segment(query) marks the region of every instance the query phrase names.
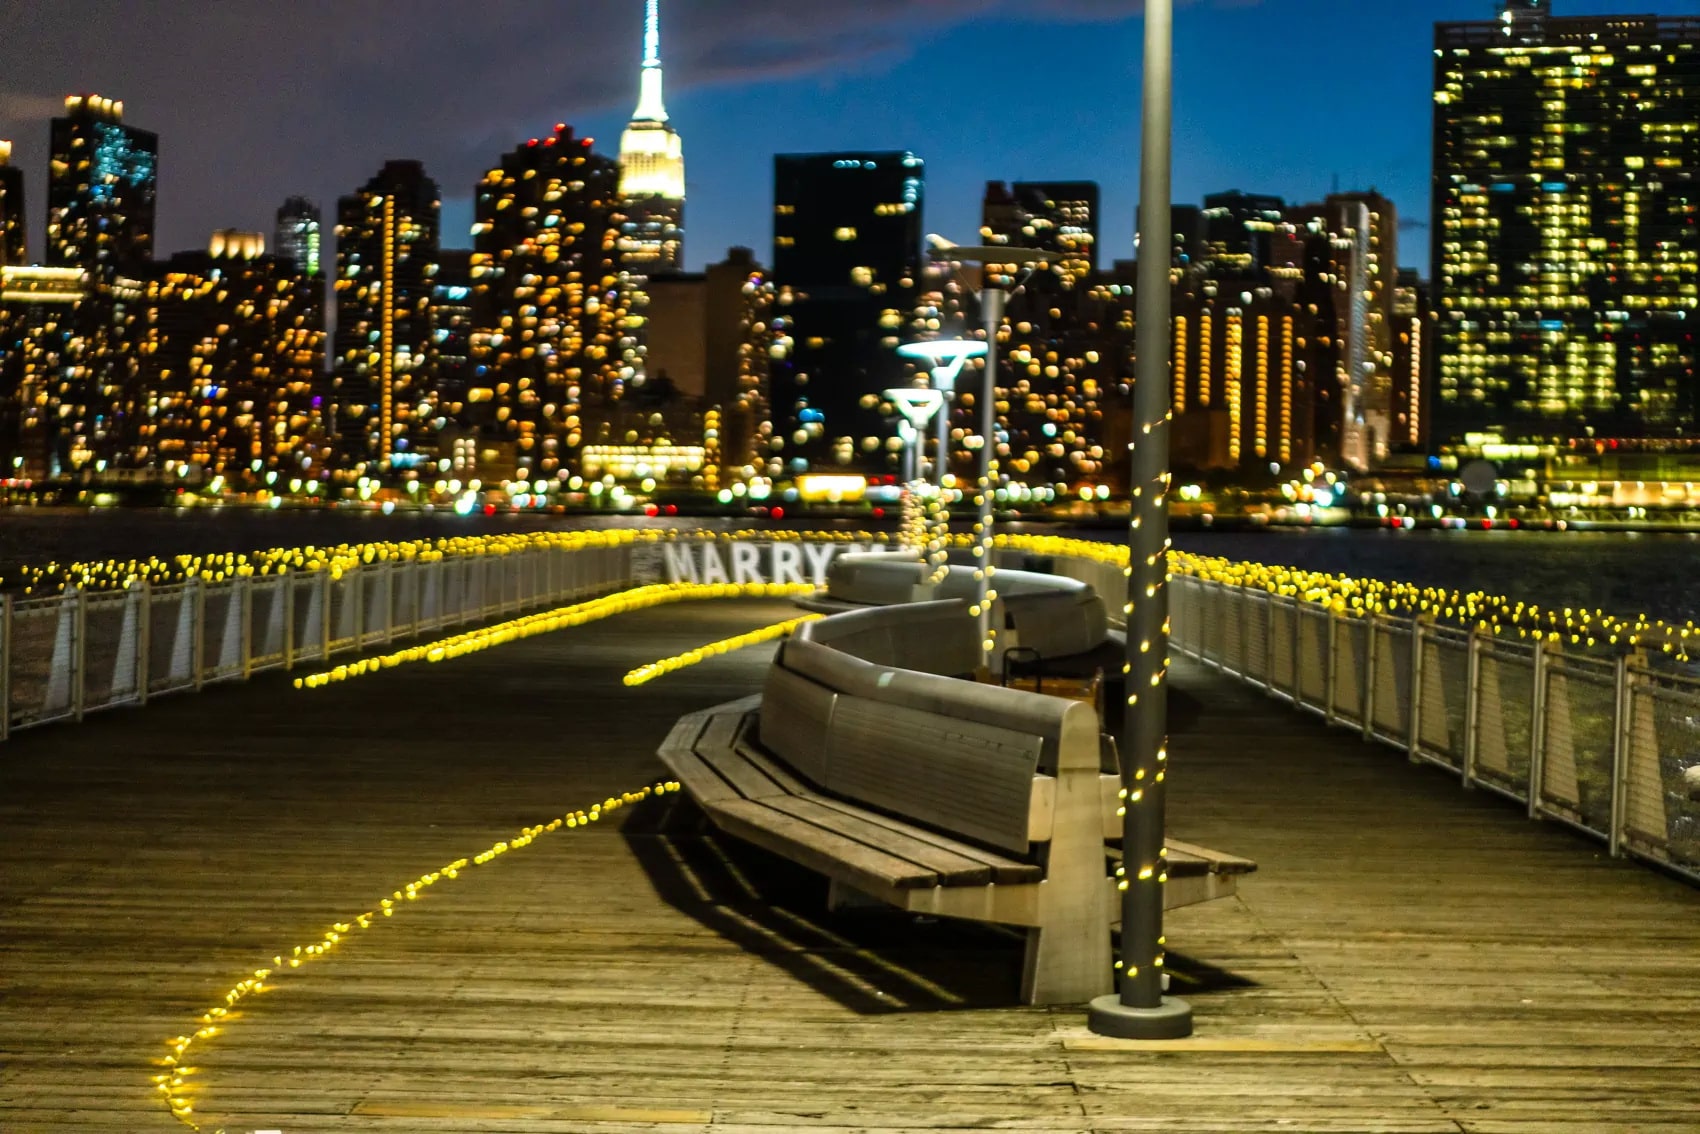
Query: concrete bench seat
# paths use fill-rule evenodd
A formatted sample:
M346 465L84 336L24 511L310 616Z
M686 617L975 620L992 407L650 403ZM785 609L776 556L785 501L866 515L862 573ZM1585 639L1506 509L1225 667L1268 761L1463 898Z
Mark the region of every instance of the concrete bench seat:
M828 877L834 902L862 897L914 912L984 921L1027 929L1022 995L1028 1003L1075 1003L1111 988L1110 934L1119 913L1110 843L1121 835L1114 758L1090 705L950 677L978 654L978 626L962 602L937 602L859 611L806 624L778 651L762 694L682 717L658 753L716 827ZM1198 848L1172 850L1165 904L1175 906L1229 895L1249 863ZM893 664L911 654L930 673Z

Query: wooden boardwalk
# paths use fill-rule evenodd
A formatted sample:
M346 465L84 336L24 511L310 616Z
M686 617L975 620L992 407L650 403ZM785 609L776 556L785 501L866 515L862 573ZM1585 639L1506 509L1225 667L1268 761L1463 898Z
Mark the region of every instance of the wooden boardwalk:
M1178 984L1198 1012L1195 1038L1146 1047L1090 1036L1080 1010L1017 1007L1021 943L997 931L859 910L826 917L819 880L705 831L686 801L649 802L584 831L560 830L453 881L242 1008L192 1060L196 1116L207 1130L761 1133L846 1130L1583 1132L1700 1130L1700 893L1641 867L1606 860L1596 846L1242 688L1179 664L1171 831L1259 861L1237 898L1173 913L1167 924ZM417 876L516 831L658 777L653 750L678 714L753 691L766 651L723 658L632 691L618 677L634 665L790 615L779 603L657 609L441 665L409 667L309 695L274 678L19 736L0 749L0 1132L180 1130L152 1093L153 1060L236 978Z

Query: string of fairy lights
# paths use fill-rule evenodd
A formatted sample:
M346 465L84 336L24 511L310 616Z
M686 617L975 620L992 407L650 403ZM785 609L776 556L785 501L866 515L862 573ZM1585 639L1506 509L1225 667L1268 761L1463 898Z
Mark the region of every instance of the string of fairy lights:
M641 686L661 677L728 653L789 636L799 625L825 617L820 614L809 614L755 630L716 641L633 669L624 676L623 683L630 687Z
M642 586L592 600L529 615L386 654L336 666L326 670L294 678L295 689L314 690L415 662L436 663L455 659L492 648L627 613L677 602L734 598L768 598L813 593L813 585L760 583L724 584L673 583Z
M326 958L343 943L355 939L425 895L434 885L457 879L470 866L475 868L530 845L543 835L563 829L583 829L624 807L680 790L678 781L663 781L613 797L534 826L530 826L472 856L460 858L404 884L363 912L333 922L319 939L275 953L269 964L257 968L230 986L218 1002L200 1014L195 1029L164 1041L168 1052L157 1063L164 1069L153 1076L154 1089L176 1119L191 1130L200 1130L191 1096L196 1088L189 1082L199 1069L187 1063L191 1052L202 1051L239 1016L237 1008L251 997L277 991L286 977L306 966Z

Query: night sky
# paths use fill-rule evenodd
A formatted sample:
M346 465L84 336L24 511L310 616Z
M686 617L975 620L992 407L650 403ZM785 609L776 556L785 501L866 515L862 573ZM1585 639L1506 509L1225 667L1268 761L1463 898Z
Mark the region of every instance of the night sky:
M214 227L271 230L275 207L292 192L317 198L332 223L335 198L363 183L387 157L419 158L444 188L444 244L467 247L471 186L501 152L566 120L611 155L636 98L643 0L145 0L5 0L0 20L0 138L12 138L29 179L32 255L40 255L48 121L72 90L124 99L126 122L161 134L160 254L203 245ZM784 151L911 149L927 160L926 227L963 242L973 239L985 179L1092 179L1104 186L1103 260L1130 257L1136 200L1141 36L1138 0L662 0L669 111L685 142L689 183L687 263L695 269L742 243L770 256L771 154ZM1432 22L1494 17L1492 0L1184 0L1176 10L1176 202L1197 202L1204 193L1233 187L1314 201L1331 188L1378 188L1397 203L1405 224L1401 263L1426 269ZM1557 15L1645 13L1649 0L1556 0ZM1664 14L1700 14L1700 0L1659 0Z

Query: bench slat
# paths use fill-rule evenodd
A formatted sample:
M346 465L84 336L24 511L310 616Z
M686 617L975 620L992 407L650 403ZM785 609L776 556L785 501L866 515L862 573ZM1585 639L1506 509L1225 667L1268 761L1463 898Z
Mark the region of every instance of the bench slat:
M1208 860L1214 873L1248 873L1255 872L1257 868L1256 863L1252 860L1203 847L1196 844L1169 838L1165 841L1172 857L1179 855L1188 855Z
M740 799L739 793L693 752L674 748L663 748L659 754L660 758L693 798L703 806Z
M716 733L712 724L698 743L696 755L735 788L739 794L748 799L763 800L790 794L786 787L740 752L724 743L716 747L712 742L716 734L729 740L734 730L725 727ZM727 717L719 717L719 721L729 721ZM729 723L736 725L736 719L732 718Z
M703 805L717 825L730 834L787 857L820 874L840 880L853 887L877 893L885 888L902 889L932 888L938 884L938 874L906 861L874 850L858 842L779 811L762 802L740 799Z
M768 806L881 851L904 859L938 873L940 886L986 885L993 881L993 872L990 865L948 852L910 835L869 821L864 817L845 813L808 798L790 796L765 800Z

